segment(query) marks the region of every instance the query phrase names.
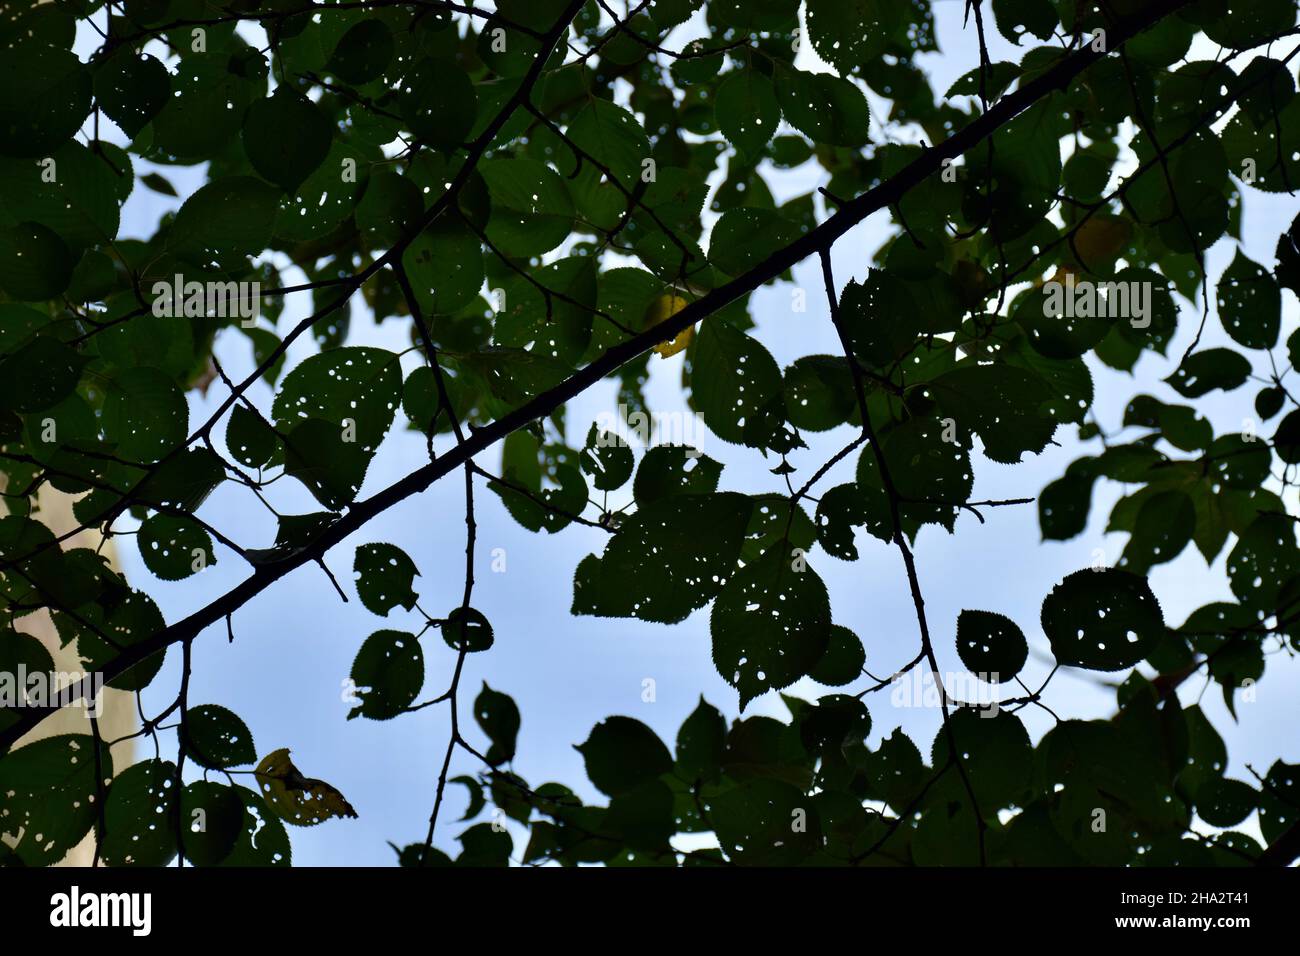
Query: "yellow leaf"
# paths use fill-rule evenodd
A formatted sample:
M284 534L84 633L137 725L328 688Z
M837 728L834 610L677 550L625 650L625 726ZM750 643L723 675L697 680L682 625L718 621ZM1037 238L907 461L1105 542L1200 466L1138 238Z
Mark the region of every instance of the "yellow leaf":
M648 329L664 322L683 309L689 304L687 300L675 294L666 294L658 297L647 310L644 325ZM687 348L693 339L694 331L693 325L681 331L671 340L654 347L654 351L663 358L677 354Z
M1106 265L1115 259L1125 247L1131 237L1131 227L1128 221L1118 217L1098 215L1088 220L1078 229L1074 239L1073 246L1076 253L1081 260L1080 265L1091 271L1097 267Z
M301 826L311 826L333 817L357 817L357 813L338 790L324 781L304 777L291 761L289 748L281 748L267 755L259 764L255 771L262 794L269 808L286 821Z
M1064 285L1069 277L1073 276L1077 280L1081 274L1077 267L1067 263L1063 263L1058 267L1056 272L1048 279L1037 278L1034 282L1035 286L1040 288L1048 283L1053 282Z

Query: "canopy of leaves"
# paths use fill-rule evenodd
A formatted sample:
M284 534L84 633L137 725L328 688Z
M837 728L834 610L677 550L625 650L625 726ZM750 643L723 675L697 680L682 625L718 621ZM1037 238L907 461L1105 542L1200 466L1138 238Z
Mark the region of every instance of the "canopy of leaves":
M1264 677L1268 654L1300 647L1300 549L1284 497L1300 459L1300 414L1288 376L1300 360L1300 334L1283 327L1300 285L1300 218L1277 240L1275 262L1246 256L1243 195L1291 193L1300 181L1294 4L1160 1L1101 4L997 1L969 22L965 56L999 32L1018 60L974 63L941 95L914 58L937 50L933 4L924 0L649 0L621 13L602 0L500 0L496 3L235 3L217 19L200 0L0 5L0 677L53 666L22 621L45 611L86 668L129 693L153 684L166 654L181 655L184 678L173 703L135 736L176 728L175 755L117 768L96 729L17 744L54 709L0 689L0 862L51 865L93 829L105 864L285 865L289 831L360 812L221 704L190 701L191 647L294 569L319 570L322 600L354 595L385 624L353 640L346 710L318 718L395 720L436 704L454 715L428 836L394 834L400 864L1228 864L1290 861L1299 823L1294 768L1280 760L1261 782L1228 778L1225 742L1178 687L1201 671L1231 706ZM609 716L576 745L599 802L587 805L562 783L529 784L512 769L525 719L509 693L463 680L482 655L510 643L475 605L476 508L499 507L528 532L581 536L591 550L572 573L572 613L705 630L736 719L702 699L671 742L632 717ZM1073 572L1043 596L1038 624L985 609L993 595L962 595L953 621L927 610L913 550L982 525L986 509L1035 501L1044 539L1070 542L1090 528L1095 487L1123 487L1104 530L1128 535L1121 557ZM899 677L960 664L994 684L996 708L942 694L936 738L871 734L891 684L867 672L874 620L840 619L844 600L813 569L865 556L894 549L901 574L862 585L909 595L920 619ZM353 589L333 578L343 540L446 477L466 483L467 578L439 618L420 605L446 584L394 544L352 539ZM1191 546L1209 563L1223 553L1231 596L1174 627L1146 575ZM79 526L134 541L153 580L130 584L100 556L41 523L44 488L73 496ZM1017 502L976 499L980 470L1032 460L1072 433L1092 451ZM1044 705L1060 667L1119 674L1114 717L1077 721ZM247 564L246 580L168 623L150 594L220 561ZM678 377L701 434L657 435L645 385L661 367ZM833 275L830 249L876 211L889 213L890 235L856 277ZM1093 409L1096 386L1140 365L1168 373L1105 424ZM454 857L432 843L453 757L471 802ZM427 455L383 488L372 465L398 431L416 431ZM823 296L836 352L788 356L807 315L807 296ZM122 206L141 187L175 202L143 238L122 233ZM753 316L750 296L803 264L790 315ZM1216 392L1268 422L1222 432L1199 403ZM267 529L262 540L242 540L208 501L240 501ZM586 392L617 396L617 415L575 422L568 401ZM381 348L352 327L362 308L402 331ZM768 486L726 482L733 455L764 465ZM782 690L789 720L745 714L750 700ZM1056 665L1039 685L1023 685L1032 648ZM1047 709L1053 729L1033 740L1020 713ZM243 380L221 364L234 347L255 362ZM104 42L80 53L77 23L90 23ZM194 390L216 396L213 413L194 414ZM491 804L515 824L472 823ZM548 586L569 587L568 570L546 567Z

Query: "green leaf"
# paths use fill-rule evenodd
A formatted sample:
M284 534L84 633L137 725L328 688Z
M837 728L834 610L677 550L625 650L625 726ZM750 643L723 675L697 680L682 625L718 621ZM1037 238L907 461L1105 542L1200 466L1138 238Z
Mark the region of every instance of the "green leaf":
M569 369L576 365L587 350L593 332L594 314L598 296L597 271L591 257L570 256L537 270L529 281L520 276L506 287L506 308L498 317L495 330L495 342L508 346L528 346L528 353ZM550 292L549 299L533 282Z
M38 222L23 222L8 228L0 227L0 288L15 300L36 302L54 298L64 291L71 282L75 260L70 250L57 233Z
M482 785L477 779L466 775L451 778L448 782L464 785L468 793L469 804L465 813L461 820L470 820L477 816L482 810L486 802Z
M90 112L92 88L91 75L76 56L67 50L34 42L20 42L8 46L0 63L0 155L36 158L46 156L76 133Z
M140 502L151 505L183 508L192 511L198 508L213 490L225 480L225 471L219 458L206 448L191 448L162 462L142 484L135 496Z
M147 518L140 526L137 539L142 559L149 570L163 580L180 580L217 563L212 541L207 531L192 519L157 513Z
M160 194L173 197L178 195L175 188L166 178L159 174L155 173L147 173L139 177L140 183L151 190Z
M196 781L187 785L181 795L182 845L185 858L195 866L214 866L227 859L235 848L243 831L246 813L245 806L237 788L207 781ZM270 838L268 833L262 839Z
M1270 768L1261 790L1259 820L1262 836L1271 844L1300 819L1300 787L1297 783L1300 765L1288 764L1279 759Z
M462 847L462 852L455 861L457 866L480 867L503 867L508 866L513 848L513 841L509 832L486 823L473 826L459 837Z
M775 31L794 26L797 22L799 0L713 0L709 5L709 15L721 23L736 27L746 32Z
M574 516L580 515L588 505L588 488L580 470L568 461L569 449L563 449L561 458L547 464L547 476L556 487L542 487L543 471L537 439L529 432L516 432L507 438L503 450L503 481L491 481L488 487L498 494L514 519L531 531L545 530L554 533L568 526Z
M842 560L856 561L859 555L854 538L854 527L871 524L872 532L884 537L892 537L892 523L886 502L877 497L864 495L856 483L847 483L832 487L823 494L817 505L815 521L818 543L831 555ZM875 506L869 515L869 505Z
M520 724L520 717L518 709L512 698L505 694L492 690L484 681L483 688L475 700L474 709L475 719L483 733L489 738L491 745L486 754L489 763L494 767L513 759L516 748L516 740Z
M516 158L484 161L477 167L486 182L492 201L492 211L487 227L487 238L506 255L522 257L539 256L557 247L568 237L574 223L575 207L565 182L545 164L530 159Z
M813 800L791 784L779 780L758 778L744 783L722 793L712 801L711 814L717 837L723 849L738 865L776 866L797 864L818 849L821 843L820 822L816 815ZM804 826L800 828L792 826L797 818L803 818Z
M172 95L162 110L153 120L154 150L163 157L195 162L209 158L226 148L239 135L245 110L255 100L264 95L266 87L266 63L258 56L237 59L217 51L191 54L182 57L172 81Z
M752 444L756 439L747 439L747 428L763 420L767 406L782 389L781 370L766 348L749 336L717 318L703 322L694 347L690 373L692 401L711 431L726 442Z
M359 443L352 434L349 427L316 418L310 418L299 422L281 424L285 452L285 473L301 482L321 504L332 511L339 511L353 502L360 490L374 450Z
M704 0L658 0L648 12L658 26L665 29L681 24L691 17L703 4Z
M1219 437L1210 445L1208 453L1210 472L1231 488L1257 489L1270 475L1271 459L1267 443L1241 435L1231 433Z
M336 46L328 64L328 69L346 82L358 85L381 77L395 53L395 44L391 28L381 19L365 19L351 26Z
M131 462L147 463L158 461L182 444L187 437L189 413L185 397L170 378L154 368L139 367L119 371L106 384L107 395L102 414L104 432L109 441L115 442L117 456Z
M885 52L891 34L901 21L899 6L886 0L809 0L806 7L806 19L809 36L817 53L842 75L858 71Z
M1125 411L1123 425L1134 425L1156 429L1161 437L1179 449L1187 451L1195 451L1209 448L1213 440L1213 428L1209 421L1199 416L1193 407L1166 404L1147 395L1138 395L1131 401Z
M1170 561L1177 557L1191 540L1196 526L1195 508L1190 497L1180 490L1168 490L1149 496L1138 512L1131 536L1118 563L1122 567L1137 574L1146 574L1153 566Z
M1285 392L1280 387L1267 387L1260 390L1255 399L1255 409L1260 418L1266 421L1277 415L1281 410L1285 402Z
M1162 242L1175 252L1188 253L1211 246L1230 227L1230 207L1227 199L1229 160L1224 143L1212 132L1200 128L1178 151L1170 161L1167 174L1161 163L1149 164L1157 156L1156 151L1144 134L1133 141L1135 152L1144 163L1143 172L1135 176L1129 191L1129 205L1138 220L1155 227Z
M990 215L990 227L1006 242L1009 238L1022 236L1041 224L1060 185L1062 168L1058 138L1069 131L1061 127L1058 111L1046 101L1041 100L1001 128L993 138L993 148L968 154L966 161L972 182L986 181L989 176L995 177L991 195L968 193L963 206L967 215Z
M491 648L494 641L493 629L486 616L474 608L458 607L450 612L441 627L443 637L447 644L454 649L469 652L481 652Z
M72 47L76 33L76 21L72 10L38 4L33 7L10 8L5 23L0 28L0 41L6 46L12 45L16 40L27 38L67 49Z
M429 58L419 61L402 81L398 99L402 117L416 137L439 149L451 151L461 147L474 125L477 115L477 92L467 74L452 60Z
M715 105L718 127L726 138L744 154L756 158L774 134L781 118L781 111L771 79L754 68L733 71L724 78L717 91Z
M356 577L358 595L365 607L374 613L385 616L396 606L409 610L415 606L418 596L412 587L414 578L419 575L415 564L403 550L386 542L358 546L356 550L353 569Z
M841 294L841 311L850 345L860 360L869 367L887 368L914 348L917 333L955 331L960 324L962 311L953 283L933 274L925 281L910 280L896 273L875 269L870 272L865 282L850 281Z
M116 123L133 140L140 132L166 105L171 91L171 75L163 64L153 56L133 50L123 50L98 69L94 76L95 99L106 115Z
M204 704L188 709L184 729L184 748L187 755L202 766L212 769L222 769L255 763L257 759L253 738L243 720L230 710L216 704Z
M644 506L618 529L601 557L589 556L579 565L574 584L573 613L635 618L674 624L708 603L735 571L753 506L746 496L730 493L701 495L673 494Z
M1274 449L1282 461L1288 464L1294 464L1300 461L1300 409L1288 414L1279 425L1274 435L1273 442Z
M86 360L71 348L54 338L41 334L18 348L10 355L0 360L0 407L22 413L37 412L52 408L73 394L80 379Z
M318 107L308 99L284 86L279 86L270 97L253 103L245 113L242 131L244 149L253 167L261 176L290 193L294 192L322 162L328 153L332 136L331 124Z
M1236 545L1228 555L1227 572L1232 591L1244 606L1272 613L1274 609L1282 584L1300 570L1300 549L1297 549L1295 526L1288 516L1272 514L1259 515L1240 535Z
M113 775L113 763L107 747L100 745L97 763L93 737L81 734L63 734L31 742L0 757L0 791L6 793L5 813L7 833L23 833L14 848L19 859L27 866L48 866L61 860L90 830L98 815L96 777L97 768L105 784Z
M1209 4L1207 11L1212 18L1203 23L1204 32L1213 41L1227 47L1249 47L1257 45L1289 30L1296 22L1296 7L1287 0L1259 0L1259 2L1240 7L1232 6L1225 3Z
M627 717L613 716L596 725L584 743L575 747L583 756L588 778L600 791L612 797L626 794L672 770L673 758L665 745L652 730L640 721Z
M681 725L676 740L676 764L679 774L684 774L687 780L714 780L721 774L726 738L726 724L721 713L701 697L698 705Z
M969 452L970 441L956 428L956 423L932 419L912 419L890 430L879 442L894 490L900 501L899 511L904 533L912 537L923 523L937 523L952 531L960 506L969 499L974 479ZM842 505L851 509L861 508L868 530L883 540L891 540L894 532L892 508L874 447L866 445L860 453L855 481L862 500L856 505L846 501Z
M0 675L14 675L3 682L8 685L13 680L16 690L19 685L16 678L24 670L29 674L56 672L51 655L39 639L10 629L0 630ZM4 701L4 706L0 708L0 730L7 729L21 717L21 709L17 701L11 698Z
M759 559L765 552L774 547L785 546L806 552L816 540L816 528L800 504L792 503L787 495L768 493L751 496L752 510L741 555L742 562L749 564Z
M1025 34L1029 34L1041 40L1051 40L1058 24L1057 14L1050 0L993 0L992 8L998 30L1009 40L1018 45Z
M251 468L263 468L274 456L279 446L279 440L273 429L259 413L241 404L236 404L232 409L226 432L226 442L232 456L240 463Z
M105 863L111 866L163 866L175 856L177 828L173 822L177 816L176 767L170 762L152 759L128 767L115 777L109 790L104 812L105 834L100 850Z
M1216 827L1231 827L1239 824L1255 811L1259 798L1259 792L1244 782L1223 778L1216 778L1206 782L1196 792L1196 809L1203 822Z
M377 157L373 151L364 151L358 145L335 141L329 147L328 154L292 195L282 195L275 224L276 236L282 240L309 241L323 239L341 226L353 212L365 186L372 163ZM317 311L337 299L340 290L322 287L312 293ZM338 268L340 276L352 272L351 268Z
M370 346L349 346L308 357L287 375L275 397L273 412L278 428L312 420L337 426L338 431L350 430L350 439L339 439L372 453L389 429L399 405L402 391L401 369L397 354Z
M1095 670L1112 671L1130 667L1144 658L1164 633L1164 621L1160 606L1145 580L1127 571L1110 568L1080 570L1068 576L1043 600L1041 623L1058 663Z
M1281 294L1277 283L1271 274L1242 254L1239 248L1233 260L1221 277L1217 291L1217 302L1220 318L1225 330L1233 340L1247 348L1268 349L1276 345L1281 322Z
M416 223L423 208L420 189L413 179L387 170L378 170L367 179L364 193L356 205L355 218L358 227L373 237L375 241L386 246L396 244Z
M242 264L245 257L260 254L268 244L279 207L279 190L251 177L229 177L210 182L192 194L178 211L169 236L169 246L175 254L199 266L219 268Z
M784 116L789 123L816 143L839 146L858 147L868 142L869 112L867 101L861 90L851 82L831 74L815 74L779 66L776 73L777 96Z
M286 830L279 818L270 813L262 799L257 793L242 787L234 787L235 794L241 799L244 811L240 828L234 847L220 863L224 866L290 866L291 848ZM196 865L202 865L196 856Z
M418 302L427 315L453 313L471 303L478 294L484 280L483 257L479 239L464 225L448 214L442 216L432 225L421 232L402 254L402 267L406 270Z
M964 74L948 88L945 94L946 99L956 96L978 96L981 88L981 76L983 72L983 84L985 95L991 99L998 97L1022 74L1023 70L1019 64L1002 61L989 63L985 70L977 67ZM1098 189L1098 195L1105 184L1103 182ZM1067 183L1070 178L1067 172Z
M739 690L742 709L750 700L769 690L783 688L811 672L825 654L831 635L831 611L825 585L800 556L793 556L788 548L776 546L767 551L760 559L735 574L720 591L710 619L714 663L722 677Z
M847 359L835 356L809 355L798 359L784 371L786 404L791 424L804 431L824 431L847 422L857 409L852 377Z
M599 490L609 491L618 489L632 477L634 465L634 457L630 448L615 434L597 431L597 425L593 423L587 437L587 441L580 459L580 466L583 472L592 477L592 484Z
M670 70L674 79L684 86L708 83L720 72L725 58L721 52L713 52L722 45L711 39L697 38L684 45L682 49L683 56L673 60Z
M954 744L982 814L989 816L996 809L1018 801L1030 782L1033 754L1028 734L1019 717L1003 709L990 716L988 711L962 707L951 716L946 729L941 728L935 738L932 749L932 764L939 768L948 762ZM955 773L944 780L950 794L965 797L964 785Z
M962 610L958 616L956 639L958 654L964 665L974 674L990 682L1003 682L1012 680L1023 667L1027 659L1028 647L1024 634L1016 623L1002 614L978 610Z
M1049 285L1030 290L1013 305L1012 314L1024 329L1034 350L1043 356L1056 359L1076 358L1084 355L1094 348L1113 328L1113 320L1106 316L1107 305L1097 304L1098 315L1079 316L1070 299L1069 286Z
M1250 375L1251 369L1249 361L1237 352L1227 348L1212 348L1199 351L1189 356L1172 375L1164 380L1185 398L1196 398L1216 389L1230 391L1242 385Z
M773 210L743 207L726 212L715 226L710 241L710 259L717 268L728 275L739 276L762 265L771 255L798 237L798 227Z
M575 154L570 165L573 171L589 168L592 159L630 190L641 180L644 161L651 158L651 147L644 128L631 113L606 99L591 98L578 112L566 131L567 136L591 161ZM571 171L561 167L562 173Z
M1081 462L1086 463L1090 459L1083 459L1072 465L1066 475L1048 484L1039 495L1037 504L1043 540L1068 540L1080 534L1085 530L1091 506L1092 491L1096 475L1086 468L1076 468Z
M926 389L939 404L942 410L962 427L975 431L982 440L985 454L995 462L1018 463L1025 452L1040 453L1051 440L1057 425L1041 415L1040 408L1050 400L1050 391L1042 378L1030 372L1007 365L996 364L986 366L968 365L955 368L930 382Z
M637 470L633 488L633 495L639 507L644 507L671 495L708 495L716 490L723 465L695 449L680 445L655 445L646 451Z
M865 663L865 650L860 639L852 630L842 625L832 625L826 650L809 672L811 678L821 684L829 686L839 686L848 685L862 676Z
M377 631L367 638L354 660L350 674L361 700L348 714L348 720L360 715L375 720L386 720L398 716L414 701L424 683L425 673L423 652L415 635L405 632L385 629Z

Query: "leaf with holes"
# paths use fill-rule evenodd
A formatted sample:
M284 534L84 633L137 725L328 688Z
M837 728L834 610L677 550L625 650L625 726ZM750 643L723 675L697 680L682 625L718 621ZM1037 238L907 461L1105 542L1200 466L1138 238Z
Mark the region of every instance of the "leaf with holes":
M414 563L405 552L393 545L384 542L359 546L356 551L353 570L356 576L358 595L365 606L374 613L386 616L396 606L409 610L415 606L418 596L412 587L413 579L420 574Z
M1041 624L1059 664L1111 672L1132 666L1141 660L1163 636L1165 627L1161 608L1145 579L1127 571L1111 568L1081 570L1067 576L1044 600L1041 612Z
M981 610L962 610L958 617L956 639L958 653L964 665L974 674L989 682L1000 682L1012 680L1023 667L1027 659L1028 645L1025 636L1017 624L1005 615Z

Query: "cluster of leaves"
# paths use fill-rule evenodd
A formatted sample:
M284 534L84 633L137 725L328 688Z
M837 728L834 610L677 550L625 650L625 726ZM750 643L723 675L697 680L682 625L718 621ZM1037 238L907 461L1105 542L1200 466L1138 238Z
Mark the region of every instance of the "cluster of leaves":
M645 724L621 715L604 720L579 747L591 782L608 799L606 805L588 806L558 782L532 787L511 771L458 779L470 792L469 819L480 814L489 797L501 812L530 829L520 857L524 863L717 866L980 865L1050 866L1125 865L1139 858L1144 865L1232 866L1250 862L1260 849L1254 839L1234 830L1200 842L1185 838L1193 813L1211 827L1232 828L1257 811L1265 840L1280 839L1297 821L1293 767L1276 766L1261 791L1222 775L1227 753L1222 740L1196 705L1186 708L1137 677L1122 686L1118 713L1112 721L1062 720L1035 747L1016 713L957 709L925 755L900 729L868 748L871 718L860 698L836 693L813 703L786 696L791 722L756 715L727 725L721 713L703 700L681 726L673 751ZM459 863L504 865L516 850L507 829L479 822L462 834ZM401 853L404 865L449 865L443 852L414 843ZM718 846L682 852L669 845L671 837L712 833Z
M471 819L493 805L529 830L526 863L1235 863L1282 858L1298 843L1296 770L1280 761L1255 786L1225 777L1226 748L1198 707L1180 705L1177 688L1203 668L1227 699L1262 676L1268 651L1300 645L1300 547L1281 495L1300 456L1300 405L1268 436L1216 433L1194 407L1137 395L1120 423L1143 434L1122 442L1091 419L1093 362L1130 372L1147 352L1166 357L1185 301L1209 296L1206 250L1241 237L1243 189L1288 193L1300 179L1300 105L1289 55L1270 52L1296 30L1292 0L1258 0L1243 12L1220 0L993 0L991 26L1025 50L1018 63L987 60L983 4L972 4L981 63L938 96L913 56L937 51L932 8L923 0L646 0L620 13L603 0L497 0L492 11L443 2L305 3L300 0L76 0L36 5L0 1L0 530L0 672L52 670L47 651L13 623L49 608L61 639L116 688L139 692L178 645L185 673L176 701L134 736L177 730L177 761L148 760L117 773L98 730L14 746L48 710L0 710L0 824L7 861L50 864L93 828L105 863L288 863L285 828L355 813L330 784L301 775L282 747L258 759L249 730L228 709L188 702L190 643L293 568L316 562L369 519L459 468L465 473L468 562L463 599L441 619L419 607L414 561L390 543L362 544L353 559L359 598L376 615L419 613L421 630L380 629L358 646L354 717L384 720L443 703L454 716L427 837L398 851L404 865L451 862L432 842L447 782L468 787ZM902 552L921 627L913 668L938 669L936 647L1002 683L1018 682L1028 643L1018 624L987 609L965 610L947 642L932 642L910 550L921 528L1002 503L972 501L977 456L1010 465L1043 451L1066 426L1103 446L1046 488L1037 501L1044 537L1065 541L1084 531L1099 478L1138 487L1112 510L1108 528L1131 535L1117 566L1070 574L1044 599L1040 624L1059 666L1126 672L1112 721L1062 720L1034 746L1016 712L1041 703L1042 687L982 712L942 694L943 727L926 755L900 732L869 748L869 696L882 688L809 559L858 560L861 530ZM531 532L591 525L609 540L576 568L572 612L673 624L708 606L714 662L745 704L803 678L844 690L808 703L789 696L790 722L752 716L731 725L702 701L670 749L639 721L612 716L579 748L607 806L587 806L559 783L532 788L510 768L522 719L511 698L484 685L472 712L490 746L480 754L454 719L466 656L492 648L492 625L472 606L476 478ZM681 354L688 401L717 439L776 462L771 493L724 491L722 463L681 445L634 450L596 427L569 429L564 402L607 377L634 417L650 414L643 392L653 355ZM173 625L90 549L69 548L40 522L38 491L72 494L81 527L135 535L144 564L163 581L198 575L227 552L251 568L244 584ZM803 356L783 370L753 331L748 295L817 256L842 354ZM1280 338L1283 289L1300 292L1300 219L1266 268L1239 253L1216 285L1218 314L1233 343L1271 358ZM1211 562L1228 543L1233 602L1211 604L1171 627L1145 576L1192 544ZM1199 349L1200 331L1166 383L1186 400L1247 384L1255 365L1234 348ZM135 188L177 195L163 169L200 164L208 177L146 240L119 237L121 208ZM835 286L828 250L850 226L887 207L897 228L863 281ZM1048 307L1049 281L1148 290L1142 324ZM238 544L198 514L219 485L268 508L278 531L263 547ZM426 436L430 459L396 484L358 501L371 461L398 421ZM354 296L410 332L405 352L348 343ZM463 833L458 864L505 864L515 851L509 830L480 822ZM455 657L448 691L424 703L426 634L437 629ZM783 170L818 167L825 187L778 203L771 185ZM213 344L244 337L258 367L243 382L226 375ZM1267 422L1295 403L1275 363L1254 409ZM281 513L263 490L286 478L319 510ZM211 419L192 422L186 391L215 387L224 395ZM805 437L839 430L849 438L829 461L814 460ZM103 38L86 63L71 51L79 23ZM833 463L857 455L853 480L819 488ZM672 837L708 832L719 849L681 852ZM808 72L795 61L807 41L836 72ZM306 319L280 322L291 295L311 299ZM448 781L458 750L485 768ZM1188 58L1198 35L1221 47L1214 59ZM499 475L472 457L501 441ZM1254 816L1270 849L1233 827ZM307 341L315 352L286 370L288 348ZM275 389L269 408L251 397L259 380ZM111 121L123 145L99 137Z

